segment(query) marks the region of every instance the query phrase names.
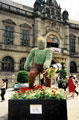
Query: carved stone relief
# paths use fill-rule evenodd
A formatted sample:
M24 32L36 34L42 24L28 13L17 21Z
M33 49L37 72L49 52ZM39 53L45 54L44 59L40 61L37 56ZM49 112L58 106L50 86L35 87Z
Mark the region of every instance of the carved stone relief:
M1 22L9 24L16 25L16 24L13 20L9 19L5 19L7 20L4 20Z
M46 33L51 32L49 31L54 31L58 33L60 33L60 27L54 22L52 23L51 23L45 27L46 31Z
M22 24L20 24L20 27L27 28L31 29L32 27L26 23Z

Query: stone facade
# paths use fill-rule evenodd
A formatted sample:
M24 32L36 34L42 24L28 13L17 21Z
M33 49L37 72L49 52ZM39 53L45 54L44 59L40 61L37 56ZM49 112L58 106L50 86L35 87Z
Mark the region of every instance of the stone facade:
M42 5L40 1L41 0L36 0L36 2L34 4L34 8L30 8L30 7L18 4L8 0L10 2L6 3L5 2L7 1L3 0L0 0L0 67L0 79L4 78L8 78L10 82L12 82L11 80L15 79L18 71L20 70L20 60L27 57L29 53L32 48L37 46L37 40L39 36L43 36L48 44L52 44L51 48L52 47L56 48L55 49L53 53L53 58L52 58L55 63L58 63L65 62L67 67L68 74L75 74L79 76L79 24L77 21L76 23L69 20L68 21L67 11L63 12L64 18L64 20L62 16L61 11L60 5L59 7L56 1L56 0L52 1L55 2L50 5L51 1L50 0L46 2L43 1ZM8 38L12 36L8 36L8 33L7 33L7 37L5 36L6 30L4 30L9 28L9 27L13 28L13 43L5 43L6 38ZM7 69L5 64L4 66L4 62L6 59L6 57L8 57L13 60L14 67L13 71L10 71L8 67ZM29 44L26 45L22 44L22 30L27 31L29 31L29 39L27 38ZM56 37L58 41L53 43L54 42L49 42L52 40L47 38L51 36L51 35L55 37L56 40ZM70 48L74 47L75 51L74 51ZM70 42L70 38L74 39L74 42L72 39ZM73 68L74 66L74 70L72 70ZM48 11L50 10L51 12ZM7 31L10 32L9 30ZM23 38L25 41L24 37ZM53 10L53 14L52 12ZM70 45L71 43L71 47Z

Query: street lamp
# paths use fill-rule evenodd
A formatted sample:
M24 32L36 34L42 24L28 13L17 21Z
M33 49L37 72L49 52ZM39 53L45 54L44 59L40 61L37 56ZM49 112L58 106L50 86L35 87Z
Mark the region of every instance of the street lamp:
M12 82L16 81L15 80L15 74L13 74L12 77Z

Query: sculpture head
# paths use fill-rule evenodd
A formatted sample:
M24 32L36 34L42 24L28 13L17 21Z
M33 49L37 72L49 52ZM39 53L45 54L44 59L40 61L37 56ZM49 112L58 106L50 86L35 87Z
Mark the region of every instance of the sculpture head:
M45 49L46 47L46 42L44 38L43 37L39 37L38 40L38 48L41 49Z

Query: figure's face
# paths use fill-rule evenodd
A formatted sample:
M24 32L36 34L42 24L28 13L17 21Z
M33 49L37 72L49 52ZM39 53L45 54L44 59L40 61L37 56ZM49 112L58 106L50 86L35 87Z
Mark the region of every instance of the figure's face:
M39 38L38 43L38 48L41 49L45 49L46 47L46 41L43 39L40 40Z

